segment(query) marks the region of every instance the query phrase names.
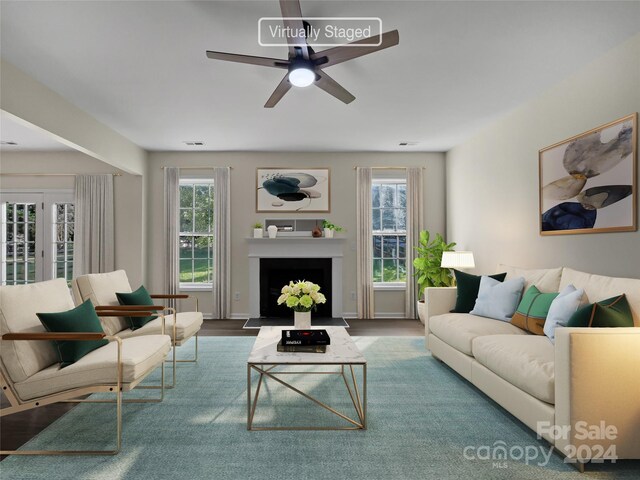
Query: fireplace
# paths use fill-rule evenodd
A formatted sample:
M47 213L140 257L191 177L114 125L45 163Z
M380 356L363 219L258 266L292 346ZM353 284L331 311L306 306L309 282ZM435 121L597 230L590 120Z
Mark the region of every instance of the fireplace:
M343 247L345 242L344 238L283 237L278 237L274 239L264 238L247 238L249 263L249 311L247 317L256 318L264 315L263 305L275 305L280 289L291 280L306 279L319 284L328 301L322 312L313 315L322 315L328 317L338 318L343 316ZM262 298L261 280L264 276L262 262L266 260L273 260L276 266L293 259L294 269L277 281L273 281L269 289L278 291L278 295L269 299L268 291L266 303ZM310 276L308 266L310 262L320 260L331 266L324 270L326 276L319 279ZM292 318L292 311L283 307L287 317ZM275 276L282 272L274 272Z
M325 304L318 305L317 310L311 315L321 317L332 317L332 262L331 258L260 258L260 317L284 317L289 318L293 316L293 311L284 305L278 305L277 300L281 293L282 287L292 280L306 280L320 285L321 291L328 300Z

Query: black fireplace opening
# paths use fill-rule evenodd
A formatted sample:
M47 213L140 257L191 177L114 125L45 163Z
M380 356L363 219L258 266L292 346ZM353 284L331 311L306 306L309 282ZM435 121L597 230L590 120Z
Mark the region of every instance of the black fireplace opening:
M282 287L291 281L304 280L318 284L327 300L325 304L317 305L317 311L313 311L312 316L332 318L331 298L332 258L260 258L260 317L293 318L293 310L284 305L278 305L277 300L281 293Z

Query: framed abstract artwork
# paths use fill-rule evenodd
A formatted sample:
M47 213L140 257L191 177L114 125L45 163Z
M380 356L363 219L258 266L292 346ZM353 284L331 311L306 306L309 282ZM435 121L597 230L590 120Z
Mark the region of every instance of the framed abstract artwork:
M637 113L627 116L545 148L539 151L539 218L541 235L577 234L606 232L637 231Z
M256 200L256 212L330 212L330 170L325 168L295 169L287 168L257 168Z

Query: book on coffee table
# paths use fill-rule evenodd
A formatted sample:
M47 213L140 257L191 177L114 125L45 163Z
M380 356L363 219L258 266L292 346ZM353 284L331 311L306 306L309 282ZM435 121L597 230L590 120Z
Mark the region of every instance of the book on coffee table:
M277 343L277 352L286 352L309 353L326 353L327 345L298 345L300 344L292 345L283 345L282 340Z
M330 337L325 329L321 329L313 330L309 329L299 330L292 330L286 329L282 331L282 337L281 342L283 346L307 346L330 345Z

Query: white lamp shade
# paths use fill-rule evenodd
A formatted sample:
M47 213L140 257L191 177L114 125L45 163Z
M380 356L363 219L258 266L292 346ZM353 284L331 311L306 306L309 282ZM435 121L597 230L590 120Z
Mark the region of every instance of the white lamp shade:
M441 267L446 268L475 268L475 264L474 260L473 253L469 251L448 251L443 253Z

